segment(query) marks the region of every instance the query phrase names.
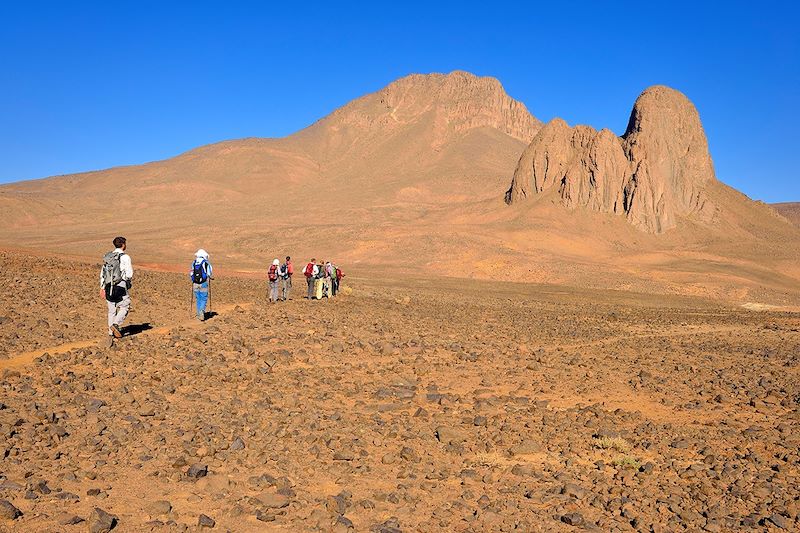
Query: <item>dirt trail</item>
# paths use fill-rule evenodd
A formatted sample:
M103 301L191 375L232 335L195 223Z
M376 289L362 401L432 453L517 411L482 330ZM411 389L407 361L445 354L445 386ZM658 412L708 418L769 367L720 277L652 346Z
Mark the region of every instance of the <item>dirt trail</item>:
M691 329L681 328L679 331L671 330L660 332L611 336L592 341L569 344L556 344L547 348L553 349L556 348L567 349L584 348L602 346L608 343L612 343L625 340L640 339L674 338L686 336L702 335L718 333L725 333L740 330L739 326L702 326Z
M37 358L47 354L53 355L65 353L75 349L79 349L97 345L103 339L97 338L92 339L76 341L50 347L40 348L36 350L24 352L5 359L0 360L0 371L6 369L19 368L30 364ZM174 323L149 329L136 334L138 336L162 335L176 327L188 327L192 328L200 326L202 323L194 319L190 319L182 322ZM237 307L248 308L252 306L252 303L235 303L231 304L218 305L214 312L217 316L230 311Z

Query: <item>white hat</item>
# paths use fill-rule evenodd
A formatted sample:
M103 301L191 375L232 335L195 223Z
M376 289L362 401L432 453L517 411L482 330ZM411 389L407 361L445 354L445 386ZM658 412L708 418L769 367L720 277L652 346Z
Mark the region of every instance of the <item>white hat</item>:
M276 266L279 266L280 264L279 260L277 258L275 259L274 260L272 264Z
M195 256L203 259L208 260L209 255L204 249L200 249L196 252Z

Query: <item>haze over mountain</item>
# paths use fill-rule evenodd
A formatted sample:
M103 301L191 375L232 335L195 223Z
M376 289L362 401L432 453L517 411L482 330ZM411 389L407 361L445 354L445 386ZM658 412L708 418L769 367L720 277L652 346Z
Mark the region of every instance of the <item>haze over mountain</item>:
M800 231L770 208L750 200L716 180L698 114L686 97L666 87L649 88L637 101L624 137L556 120L544 127L524 106L507 95L497 80L455 71L449 74L411 75L352 102L297 133L281 139L249 138L204 146L165 161L0 186L0 207L4 214L0 244L94 258L104 251L113 235L126 234L137 262L182 265L197 247L206 247L221 268L260 271L271 259L288 253L300 259L333 257L346 266L450 276L561 283L661 292L697 293L751 300L790 301L797 297ZM502 201L513 175L508 206Z

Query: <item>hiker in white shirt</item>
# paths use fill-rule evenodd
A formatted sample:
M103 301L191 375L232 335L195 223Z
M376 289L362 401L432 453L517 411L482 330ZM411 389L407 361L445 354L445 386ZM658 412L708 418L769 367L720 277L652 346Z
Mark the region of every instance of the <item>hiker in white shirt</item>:
M104 256L104 264L100 274L100 284L107 302L108 312L108 335L117 338L122 338L122 333L120 327L130 310L131 302L129 291L134 273L130 256L125 252L127 247L125 237L116 237L113 241L115 249Z

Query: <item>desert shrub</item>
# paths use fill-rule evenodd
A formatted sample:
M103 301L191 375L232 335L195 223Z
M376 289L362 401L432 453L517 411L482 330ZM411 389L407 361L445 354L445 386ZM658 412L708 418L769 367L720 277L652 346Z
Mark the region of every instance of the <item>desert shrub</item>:
M620 455L613 460L612 463L615 467L619 468L632 469L637 470L642 466L639 460L631 456L625 455Z
M627 452L631 446L625 439L618 437L603 437L595 440L594 446L601 449L612 449L618 452L623 453Z

